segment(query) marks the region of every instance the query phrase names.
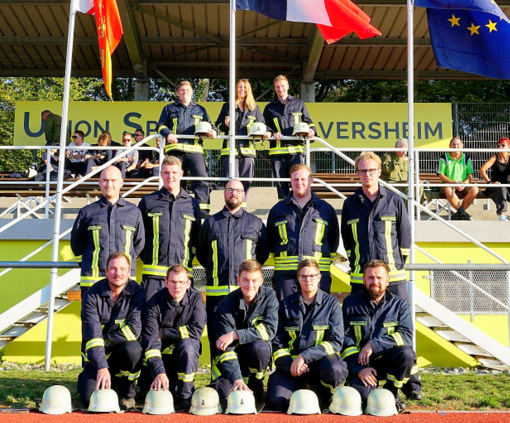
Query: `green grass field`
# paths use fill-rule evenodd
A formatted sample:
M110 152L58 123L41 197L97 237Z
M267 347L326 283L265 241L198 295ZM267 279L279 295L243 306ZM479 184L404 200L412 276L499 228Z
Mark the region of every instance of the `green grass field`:
M473 372L469 372L462 374L445 374L441 372L423 372L421 375L423 387L423 400L416 402L407 402L408 410L425 410L429 411L442 410L510 410L510 375L506 372L498 374L477 374ZM67 386L71 391L75 408L82 408L76 393L76 382L80 369L71 367L60 366L54 370L47 372L42 371L39 366L27 366L7 365L3 364L0 368L0 408L37 408L44 391L48 387L55 384L61 384ZM206 386L210 376L207 370L203 369L197 374L196 387Z

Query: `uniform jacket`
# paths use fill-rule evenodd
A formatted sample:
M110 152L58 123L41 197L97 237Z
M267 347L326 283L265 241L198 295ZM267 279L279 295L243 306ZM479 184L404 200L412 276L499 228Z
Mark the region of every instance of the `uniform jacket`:
M358 363L358 356L360 351L369 341L373 349L372 359L396 346L412 346L412 320L409 308L405 300L393 295L387 290L383 300L377 305L371 300L367 292L363 290L346 298L343 304L343 310L345 330L344 348L341 357L347 362L350 373L356 373L368 366L363 366Z
M201 224L200 209L197 201L188 194L185 190L181 189L180 195L176 198L164 187L159 190L143 197L138 206L142 214L145 231L145 246L141 257L144 263L143 274L151 276L164 278L169 267L175 264L183 264L191 273L192 263L198 243Z
M305 104L302 100L296 98L289 95L286 101L282 102L277 98L265 106L263 116L268 129L274 133L279 132L285 136L292 136L294 125L299 122L305 122L316 132L315 127L309 114ZM298 140L284 140L278 141L272 140L270 143L270 151L269 155L277 155L300 154L304 153L304 149L302 141Z
M329 355L341 353L344 336L342 310L337 299L319 289L315 300L308 311L303 300L300 292L296 292L281 301L279 307L278 329L273 344L273 356L277 368L290 374L290 366L294 358L300 354L304 356L306 363L317 361Z
M381 178L389 182L395 183L406 182L408 181L409 163L408 159L405 157L399 157L393 152L391 153L385 153L382 158L382 164L381 168L382 172Z
M194 135L196 125L202 121L210 122L210 119L205 108L193 102L191 102L187 107L178 101L167 105L163 109L158 124L158 132L166 139L169 134ZM174 150L181 151L188 153L203 153L202 142L199 138L194 139L180 139L176 144L167 144L165 147L165 152L168 153Z
M257 340L272 342L276 332L278 317L278 302L274 290L264 286L261 286L254 303L249 308L244 300L240 288L232 292L222 300L218 307L216 326L216 332L219 337L232 331L236 331L239 337L237 341L229 345L226 350L219 357L223 372L228 379L233 383L236 379L242 379L242 375L235 348L237 344L241 345L253 342Z
M253 259L262 264L266 261L269 255L267 240L266 229L261 219L241 208L236 214L231 214L225 206L221 211L206 219L202 227L200 235L200 247L197 251L197 258L206 270L207 283L206 290L208 296L221 296L228 295L232 289L237 286L236 278L240 264L247 259Z
M122 197L112 206L103 195L99 200L82 208L78 214L71 233L71 247L74 254L81 257L81 287L90 286L105 276L106 263L109 255L119 251L126 253L131 259L132 277L136 274L136 259L142 251L144 244L144 229L140 210Z
M248 135L251 125L255 122L264 122L263 114L257 105L253 111L246 109L242 112L239 107L236 107L235 112L235 131L236 135ZM236 155L240 154L243 156L255 157L256 153L254 141L246 139L236 140ZM230 133L229 128L224 122L230 111L229 104L228 102L223 104L221 111L216 122L216 125L221 132L228 135ZM229 139L223 141L223 147L221 151L221 156L229 155Z
M361 188L345 201L342 211L341 231L344 246L349 259L351 270L351 283L362 283L362 274L365 263L373 259L379 259L385 261L390 268L390 282L394 282L406 280L406 274L404 270L405 261L408 255L411 242L411 231L409 219L405 205L400 196L379 185L380 191L379 196L375 201L373 207L363 193Z
M300 206L294 200L291 192L287 198L277 203L270 211L267 222L268 236L270 251L274 254L275 266L275 271L284 274L296 275L299 262L307 258L315 259L319 264L321 271L329 271L332 258L336 253L339 243L339 225L335 211L330 204L313 194L310 202L301 210Z
M192 287L188 288L183 299L179 302L172 298L166 287L159 291L149 300L144 314L143 323L142 343L145 353L145 357L153 378L165 372L161 354L171 354L176 343L183 339L192 339L200 341L206 322L206 315L201 293Z
M134 281L129 280L115 303L113 300L112 293L107 279L103 279L83 293L81 314L82 326L82 357L97 369L108 368L106 356L109 348L125 342L136 342L141 334L142 324L142 315L145 304L145 290Z

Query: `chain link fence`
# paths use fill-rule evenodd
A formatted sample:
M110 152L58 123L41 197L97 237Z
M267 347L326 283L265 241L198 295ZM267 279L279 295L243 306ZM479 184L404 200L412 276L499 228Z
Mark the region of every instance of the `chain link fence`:
M448 271L430 271L431 293L431 297L445 307L455 313L475 315L476 314L508 314L506 310L486 295L477 290L461 278ZM508 305L508 298L506 272L502 271L459 271L458 273L503 303Z

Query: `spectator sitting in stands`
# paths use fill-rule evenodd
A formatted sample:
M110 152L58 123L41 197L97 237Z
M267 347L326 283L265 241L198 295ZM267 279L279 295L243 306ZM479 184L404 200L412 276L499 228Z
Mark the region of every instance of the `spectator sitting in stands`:
M42 165L39 167L37 175L34 178L35 181L46 181L47 167L50 166L50 181L57 181L58 176L59 158L58 152L58 148L51 148L50 150L46 150L42 153ZM69 170L65 169L64 178L69 178L70 174ZM49 161L48 158L48 151L49 151Z
M381 179L382 179L392 184L395 183L408 183L409 163L407 155L407 151L396 151L389 153L384 153L382 157L381 172ZM408 148L408 140L404 138L396 141L395 148ZM424 193L423 187L420 187L420 196L419 194L420 203L425 203L427 200ZM408 195L408 186L402 186L397 188L404 194Z
M482 166L479 171L486 183L497 185L510 183L510 152L506 151L502 151L491 156ZM498 186L486 188L485 193L488 196L493 200L496 205L497 209L496 211L499 216L499 221L508 221L508 217L506 216L507 206L507 202L510 201L510 192L508 187ZM505 137L498 140L497 147L499 148L510 149L510 139ZM491 172L491 178L488 177L487 172L490 168Z
M113 158L115 154L115 150L89 150L85 157L85 174L88 174L93 171L98 167L104 164ZM118 146L119 144L112 141L111 133L108 131L104 131L99 137L97 143L92 145L93 146L107 147L108 146Z
M139 154L137 150L132 150L131 152L118 159L114 165L120 169L123 180L127 177L138 177L139 172L136 168L138 162ZM131 133L124 132L122 139L123 147L127 148L131 147L132 143L132 137ZM123 151L119 149L116 155Z
M66 150L66 169L76 176L81 176L85 175L86 168L85 163L85 157L89 151L86 149L82 150ZM91 146L83 140L85 136L82 130L74 131L72 138L73 142L70 143L69 147L86 147Z
M451 216L452 220L472 220L470 215L466 211L476 198L478 191L478 187L474 186L468 187L460 184L468 184L472 182L473 174L474 173L471 158L461 151L444 152L440 157L437 174L443 183L454 184L459 185L440 188L444 192L448 200L457 211ZM459 137L453 137L448 146L452 149L463 149L463 143Z
M139 156L137 169L139 170L139 177L146 178L152 176L160 176L159 155L159 151L158 152L151 150L139 150ZM136 142L140 142L145 136L145 132L141 129L137 129L134 134L135 140ZM159 136L156 140L156 145L158 149L160 148L160 140ZM144 144L143 147L149 146L148 144Z

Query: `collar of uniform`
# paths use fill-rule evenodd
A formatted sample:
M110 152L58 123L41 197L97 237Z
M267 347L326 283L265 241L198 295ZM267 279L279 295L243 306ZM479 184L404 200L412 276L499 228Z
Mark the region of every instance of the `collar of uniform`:
M224 216L228 218L229 217L239 218L243 216L244 212L244 209L241 207L239 211L233 214L232 214L226 206L224 206L221 212Z
M292 192L292 190L284 200L287 205L290 203L292 203L296 205L297 206L299 206L295 200ZM317 206L318 205L320 200L318 196L312 192L311 198L309 202L305 205L305 207L311 202L315 205Z
M387 288L384 296L382 300L376 307L392 299L393 295ZM365 287L364 287L361 293L367 302L372 305L376 305L375 304L372 300L368 292Z
M95 283L97 284L101 284L100 289L100 295L104 297L110 297L112 292L110 288L109 283L107 278L105 278ZM121 295L133 295L135 292L135 286L132 284L130 279L129 278L122 292L121 291Z
M185 108L189 108L195 105L196 104L192 99L188 106L184 105L181 101L178 101L175 103L181 107Z
M104 208L112 204L102 195L100 198L99 202ZM122 207L126 205L126 199L125 201L124 197L120 196L118 200L118 201L114 204Z
M248 307L246 302L244 301L241 289L240 288L235 291L239 297L239 308L244 310L248 310L249 307ZM264 289L266 288L263 286L261 286L258 291L252 305L258 302L258 300L264 296L265 294Z
M292 294L289 298L291 302L305 304L301 292L297 292L297 293ZM320 289L319 288L315 299L311 304L316 303L316 304L320 305L322 304L324 300L324 296L325 292Z
M177 197L176 197L172 194L164 187L162 187L159 191L161 196L164 197L168 198L173 197L174 199L181 198L179 197L187 198L191 196L187 193L187 191L182 188L181 188L179 193Z
M283 105L285 105L294 99L294 97L290 95L288 95L286 100L285 101L281 101L277 96L276 99L274 101L275 103L279 103Z

